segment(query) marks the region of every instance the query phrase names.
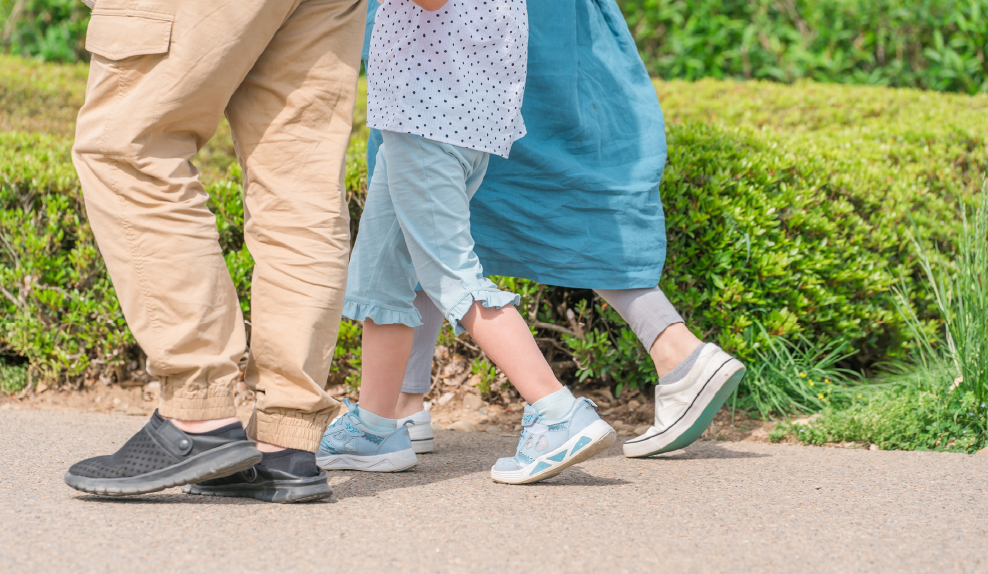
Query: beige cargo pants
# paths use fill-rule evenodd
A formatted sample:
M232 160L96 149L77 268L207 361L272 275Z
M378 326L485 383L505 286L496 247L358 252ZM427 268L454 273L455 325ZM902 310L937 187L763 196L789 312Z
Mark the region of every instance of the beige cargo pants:
M255 261L252 289L251 346L246 378L258 401L247 432L256 439L286 447L315 451L326 426L340 406L324 390L331 365L344 296L349 248L349 222L343 179L354 104L365 15L364 0L97 0L88 29L87 47L93 54L85 104L79 114L73 158L81 180L90 222L132 332L148 357L148 371L161 380L160 414L172 418L201 421L235 415L231 384L246 346L244 318L221 251L213 214L207 208L207 195L190 160L211 137L225 112L233 131L236 150L244 169L245 242Z

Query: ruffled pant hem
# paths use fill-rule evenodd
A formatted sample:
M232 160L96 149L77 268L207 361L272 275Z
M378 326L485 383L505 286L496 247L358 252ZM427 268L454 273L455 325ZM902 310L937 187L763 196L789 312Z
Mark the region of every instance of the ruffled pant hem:
M520 296L510 292L498 290L485 289L471 291L465 294L445 315L448 321L453 325L455 334L459 335L466 332L460 321L470 309L474 302L481 302L484 307L493 307L499 309L509 304L516 306L520 304Z
M397 310L359 301L349 298L345 298L342 316L346 318L357 321L364 321L369 318L377 325L400 324L412 327L420 326L422 322L420 313L413 306L406 310Z

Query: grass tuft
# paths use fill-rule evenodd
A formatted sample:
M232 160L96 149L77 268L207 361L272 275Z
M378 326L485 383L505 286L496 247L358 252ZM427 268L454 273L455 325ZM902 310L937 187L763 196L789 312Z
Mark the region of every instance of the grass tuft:
M754 359L748 362L743 395L731 402L736 406L758 413L763 420L773 416L817 412L835 404L845 404L850 393L855 392L860 384L860 375L853 371L838 367L838 363L854 355L854 351L849 350L852 342L845 340L835 340L823 345L815 345L800 335L794 343L779 337L770 337L763 331L764 342L754 350Z

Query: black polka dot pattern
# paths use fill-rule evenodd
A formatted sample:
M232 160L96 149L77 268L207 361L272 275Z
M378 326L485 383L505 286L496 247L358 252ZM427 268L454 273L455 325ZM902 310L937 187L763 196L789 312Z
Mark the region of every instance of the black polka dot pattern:
M425 11L410 0L387 0L378 8L372 34L367 72L368 84L368 126L377 129L418 135L433 140L507 157L512 143L526 134L521 112L527 69L528 20L525 0L449 0L446 5L434 12Z

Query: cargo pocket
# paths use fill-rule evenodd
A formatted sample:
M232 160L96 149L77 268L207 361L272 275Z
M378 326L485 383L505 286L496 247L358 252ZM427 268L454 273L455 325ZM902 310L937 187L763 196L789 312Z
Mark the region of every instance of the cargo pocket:
M174 16L167 14L133 10L102 10L98 8L92 13L87 32L86 49L92 53L111 60L120 60L136 56L166 54L169 50Z

